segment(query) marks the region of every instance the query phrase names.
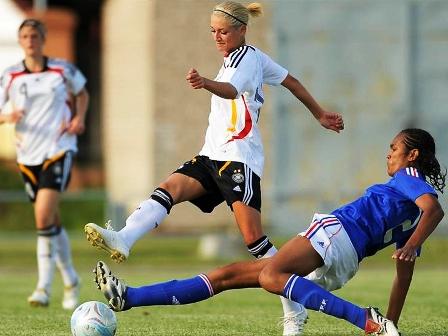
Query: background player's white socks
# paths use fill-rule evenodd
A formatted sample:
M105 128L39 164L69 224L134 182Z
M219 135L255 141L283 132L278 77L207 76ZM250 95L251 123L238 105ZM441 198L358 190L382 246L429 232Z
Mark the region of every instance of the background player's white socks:
M38 278L37 288L44 289L50 295L52 282L54 277L55 265L55 256L57 252L58 246L58 241L57 234L58 228L54 226L43 230L37 230L38 235L37 240L37 252Z
M290 300L280 295L280 299L283 307L284 316L291 315L297 312L302 312L305 308L305 307L299 303ZM271 257L277 253L277 249L272 244L272 247L260 258L266 258Z
M120 235L130 249L133 246L135 242L147 233L157 227L168 214L167 209L157 201L151 198L150 199L143 201L131 215L127 218L125 227L119 231Z
M79 280L78 276L74 268L72 261L70 244L68 236L66 231L63 227L57 236L58 242L58 249L55 257L56 265L61 273L63 281L65 287L71 287L77 284Z

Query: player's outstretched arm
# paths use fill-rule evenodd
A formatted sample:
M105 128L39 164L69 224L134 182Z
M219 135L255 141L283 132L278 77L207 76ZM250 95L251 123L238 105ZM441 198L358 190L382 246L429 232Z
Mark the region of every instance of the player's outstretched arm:
M401 313L412 278L416 256L417 256L417 250L424 242L434 230L443 218L444 213L436 197L431 194L424 194L416 199L415 204L421 209L423 213L416 229L403 248L397 249L391 258L396 259L396 264L397 274L392 287L389 303L387 317L397 324Z
M296 78L289 74L288 74L281 84L286 88L298 99L302 102L319 122L323 127L334 131L339 132L344 129L344 124L342 116L338 113L327 111L321 107L313 97L307 90Z
M398 259L406 261L414 261L416 257L416 251L424 242L434 230L440 222L444 216L444 213L439 202L435 196L431 194L424 194L416 199L415 203L422 211L422 215L416 229L403 248L397 249L393 255L393 259Z
M415 263L415 261L406 261L398 259L396 261L396 275L392 287L389 299L389 303L387 312L386 317L391 320L397 325L399 320L412 279Z

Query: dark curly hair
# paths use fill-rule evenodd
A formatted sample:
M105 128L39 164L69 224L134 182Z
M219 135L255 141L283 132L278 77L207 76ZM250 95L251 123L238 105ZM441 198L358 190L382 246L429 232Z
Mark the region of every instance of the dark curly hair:
M400 134L403 135L403 142L408 150L417 149L419 152L417 159L412 166L419 170L429 179L429 183L436 189L442 193L446 184L445 181L447 173L446 169L442 170L438 161L435 155L436 153L435 142L432 136L425 130L414 128L401 130Z

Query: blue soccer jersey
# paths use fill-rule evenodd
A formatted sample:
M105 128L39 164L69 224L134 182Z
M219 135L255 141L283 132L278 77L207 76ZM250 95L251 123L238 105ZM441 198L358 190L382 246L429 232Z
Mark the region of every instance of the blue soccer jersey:
M352 242L357 252L359 262L365 257L373 255L378 251L393 243L399 248L405 244L415 229L421 216L421 212L415 203L416 199L424 194L434 194L437 198L437 194L432 186L426 182L425 177L415 168L409 167L397 171L391 179L385 184L377 184L370 187L366 190L365 194L353 202L343 206L332 212L342 223Z

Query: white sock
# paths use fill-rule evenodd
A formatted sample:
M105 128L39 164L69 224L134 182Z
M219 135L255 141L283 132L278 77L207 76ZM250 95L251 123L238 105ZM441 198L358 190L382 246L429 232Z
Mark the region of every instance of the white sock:
M152 199L147 199L141 203L133 213L127 218L125 227L121 230L119 232L121 236L127 244L130 249L133 246L135 242L147 233L157 227L167 215L167 211L165 207L158 202Z
M44 289L49 295L51 291L51 287L54 275L55 267L55 256L57 249L57 236L46 236L38 235L37 240L37 255L38 275L38 279L37 288Z
M301 311L305 309L305 307L299 303L290 300L280 295L280 299L283 307L284 316L290 315ZM277 249L273 246L272 246L261 259L271 257L277 253Z
M56 254L56 265L60 272L62 277L63 281L65 287L70 287L78 283L78 276L72 262L71 251L69 239L66 231L63 227L57 236L58 242L58 250Z
M268 258L274 256L278 251L275 246L272 246L261 258L261 259L266 258Z

